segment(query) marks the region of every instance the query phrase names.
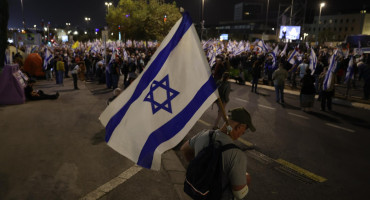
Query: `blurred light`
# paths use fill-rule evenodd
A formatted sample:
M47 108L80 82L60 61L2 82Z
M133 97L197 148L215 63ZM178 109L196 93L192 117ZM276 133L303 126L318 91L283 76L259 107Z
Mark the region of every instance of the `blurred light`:
M84 34L87 34L87 31L85 31Z
M34 27L35 29L37 25L34 25Z
M78 31L74 31L73 35L74 33L74 35L78 35Z
M250 15L250 12L245 12L244 14L246 15Z
M99 32L95 32L96 36L98 33Z
M112 36L115 34L111 33Z
M44 31L47 31L47 29L48 28L44 27Z
M96 27L95 32L99 32L99 29L97 28Z
M10 43L13 43L14 42L13 39L8 39L9 44Z
M56 27L54 30L57 31Z
M320 5L321 8L325 6L326 5L325 2L322 2Z
M72 33L70 32L72 31L68 31L68 34Z
M273 31L276 29L272 28Z

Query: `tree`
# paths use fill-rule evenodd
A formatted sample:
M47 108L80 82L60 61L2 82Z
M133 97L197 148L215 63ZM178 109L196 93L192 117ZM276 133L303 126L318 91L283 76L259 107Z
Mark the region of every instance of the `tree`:
M118 35L119 30L125 35L125 38L140 40L162 40L176 22L181 16L175 2L171 4L164 3L163 1L153 0L120 0L117 6L110 8L106 18L110 31L114 33L114 35Z
M7 33L8 27L7 29L8 24L9 14L8 1L6 0L0 0L0 23L0 69L3 67L5 58L5 53L7 46Z

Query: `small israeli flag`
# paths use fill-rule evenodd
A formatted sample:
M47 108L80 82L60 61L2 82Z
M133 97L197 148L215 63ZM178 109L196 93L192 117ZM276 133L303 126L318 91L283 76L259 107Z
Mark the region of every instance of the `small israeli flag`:
M349 62L349 63L345 77L345 81L343 82L347 83L351 78L352 80L352 78L354 74L354 70L353 66L354 64L353 60L353 56L352 56Z
M323 88L324 91L328 90L334 83L333 82L333 78L335 75L334 71L335 72L337 65L337 61L336 61L338 49L337 51L336 49L330 59L330 63L329 68L326 75L324 79Z

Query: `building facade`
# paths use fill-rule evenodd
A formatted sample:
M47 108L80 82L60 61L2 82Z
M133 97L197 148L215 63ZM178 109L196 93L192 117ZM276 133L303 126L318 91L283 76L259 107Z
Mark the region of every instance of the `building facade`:
M320 17L320 23L319 21L319 17L315 16L313 24L306 24L304 28L303 33L305 36L305 40L313 42L315 41L322 42L335 42L344 41L348 35L359 35L361 34L366 35L370 35L370 14L366 14L366 11L362 11L359 13L353 14L331 15L325 15Z

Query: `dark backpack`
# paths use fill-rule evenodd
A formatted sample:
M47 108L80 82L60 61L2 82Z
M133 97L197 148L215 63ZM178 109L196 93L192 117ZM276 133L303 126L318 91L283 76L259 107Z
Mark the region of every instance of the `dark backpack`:
M222 176L223 172L222 159L222 152L234 148L239 148L233 144L229 144L222 146L220 142L213 139L214 131L210 131L209 136L209 145L200 151L196 157L189 163L186 174L186 178L184 184L184 192L192 198L196 200L216 200L220 199L225 188L222 188Z

